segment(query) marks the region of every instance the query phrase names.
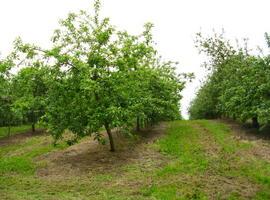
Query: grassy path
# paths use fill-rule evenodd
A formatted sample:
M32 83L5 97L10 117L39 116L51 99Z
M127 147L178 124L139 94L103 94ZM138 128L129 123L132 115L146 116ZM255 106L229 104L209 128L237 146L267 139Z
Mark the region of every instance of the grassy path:
M115 134L118 150L114 153L109 152L106 146L102 146L87 138L70 148L63 144L54 149L50 144L52 139L47 135L33 136L18 143L0 147L0 189L1 199L27 200L36 199L54 200L69 199L107 199L124 200L129 199L133 200L147 199L151 200L158 199L162 200L191 199L270 199L270 144L260 140L244 140L240 138L225 123L214 121L202 120L198 121L176 121L160 125L149 131L143 132L138 138L128 139L120 135Z
M10 135L13 135L23 133L27 131L31 131L31 125L23 125L19 126L14 126L10 127L10 131ZM8 136L8 130L9 128L7 127L0 127L0 138L3 138Z

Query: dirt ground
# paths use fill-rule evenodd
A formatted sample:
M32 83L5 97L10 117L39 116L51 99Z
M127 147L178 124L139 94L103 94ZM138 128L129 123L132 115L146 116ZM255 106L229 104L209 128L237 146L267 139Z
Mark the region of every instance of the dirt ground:
M233 138L242 142L250 142L252 143L254 147L249 150L251 151L245 152L250 156L252 156L261 158L270 162L270 129L265 129L262 131L258 131L257 129L251 128L250 127L233 121L227 120L219 120L224 123L225 123L229 126L232 131L233 135Z
M55 178L72 176L77 175L82 175L92 173L97 173L118 171L118 169L126 165L135 164L139 164L141 168L147 170L148 163L155 163L156 167L164 164L167 158L156 151L148 147L148 144L154 143L157 138L161 137L164 133L167 125L163 123L151 129L146 129L139 133L139 137L135 139L131 139L116 131L113 132L116 149L116 152L109 152L108 141L107 141L106 145L102 145L90 138L85 138L83 141L64 150L51 153L37 158L38 161L45 161L49 164L44 168L38 170L37 175L46 178Z
M36 129L36 131L34 132L30 131L18 134L12 135L9 137L1 138L0 141L0 147L2 146L6 146L14 144L17 144L22 142L28 138L35 137L33 136L38 136L47 134L45 130L43 129Z
M259 135L256 131L242 126L234 122L216 120L214 121L208 121L209 124L219 122L225 123L230 129L230 133L226 135L225 142L228 141L232 146L236 145L236 151L232 153L225 152L223 144L217 141L214 131L199 121L193 121L179 122L179 127L184 126L189 126L192 130L189 134L194 134L194 141L186 140L192 147L186 151L192 151L193 145L199 145L199 151L204 153L205 158L209 163L205 171L199 171L193 174L188 171L176 173L169 173L164 177L158 177L157 172L164 169L172 163L178 165L181 159L181 155L178 157L168 155L161 153L157 147L157 141L166 136L168 129L169 123L162 123L151 128L141 131L136 138L129 138L116 130L113 133L116 148L116 152L110 152L108 141L106 145L102 145L95 141L91 137L87 137L81 140L78 144L62 149L57 149L43 154L34 158L34 162L39 164L33 178L45 183L53 183L49 190L57 191L66 189L65 183L70 182L69 189L74 190L76 184L85 184L85 187L101 187L93 192L93 197L101 198L95 194L108 189L121 191L124 187L124 195L129 195L137 198L144 199L141 187L148 188L154 185L160 187L162 192L162 187L170 188L170 185L176 185L177 189L185 194L195 194L197 189L202 191L207 195L208 199L217 199L219 194L221 199L229 199L232 192L239 194L242 199L252 199L258 191L265 190L261 185L251 180L245 175L232 176L229 172L234 171L238 173L242 170L240 166L248 166L250 161L255 160L262 160L270 162L270 141L266 135ZM43 137L41 145L46 141L46 146L51 141L50 136L42 130L38 130L36 133L28 132L29 133L15 135L8 138L0 139L0 147L22 143L32 137ZM191 159L192 167L196 167L202 163L195 161L196 153L193 153ZM249 148L238 149L238 145L246 144L253 146ZM188 166L190 161L181 164ZM189 138L188 134L181 139ZM186 199L193 199L189 195ZM100 182L95 179L101 178ZM74 183L70 181L74 179Z

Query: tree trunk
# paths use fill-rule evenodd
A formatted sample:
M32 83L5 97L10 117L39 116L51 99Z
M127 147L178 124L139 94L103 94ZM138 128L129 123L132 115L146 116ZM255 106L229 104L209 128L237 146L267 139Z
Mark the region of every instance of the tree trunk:
M143 117L140 121L141 123L141 127L144 128L145 128L144 120Z
M137 117L137 123L136 130L139 131L140 131L140 119L141 118Z
M253 117L252 120L252 126L255 128L259 128L259 124L258 119L257 117Z
M32 132L35 132L35 123L32 123Z
M8 137L10 137L11 133L11 116L9 114L8 121Z
M8 129L8 137L10 137L11 131L11 126L9 122Z
M35 127L36 117L35 112L36 111L32 110L32 132L35 132Z
M109 138L110 144L110 150L111 152L115 152L115 148L113 138L110 127L109 127L108 123L105 123L105 128L107 132Z

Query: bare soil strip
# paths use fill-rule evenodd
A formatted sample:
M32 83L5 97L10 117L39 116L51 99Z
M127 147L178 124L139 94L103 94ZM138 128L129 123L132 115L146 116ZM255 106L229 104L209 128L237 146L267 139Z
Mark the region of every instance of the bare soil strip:
M221 122L226 123L230 128L233 134L233 139L237 140L244 143L251 143L254 147L245 152L250 158L255 157L260 158L262 159L270 162L270 129L268 133L266 129L262 132L258 132L256 129L244 127L238 123L231 121L225 120L227 121L222 120Z
M126 165L136 164L140 166L142 170L148 170L147 166L154 164L156 166L150 166L153 168L163 164L166 158L152 148L149 148L149 144L152 144L158 138L164 134L166 127L165 123L163 123L150 129L142 131L139 135L139 138L134 141L127 138L121 134L114 131L114 137L117 149L116 152L110 152L108 148L108 144L102 145L90 138L68 148L64 150L50 153L50 154L42 156L37 159L40 161L45 161L49 164L44 168L38 170L37 175L44 178L57 178L61 177L66 178L69 176L78 176L93 173L98 173L119 172L119 168L123 167Z
M226 166L228 171L231 168L235 167L233 161L235 155L225 154L227 153L222 152L222 148L215 140L212 133L209 130L197 123L193 123L193 128L197 130L201 133L200 140L201 138L201 143L204 149L207 156L209 156L211 161L209 169L203 174L199 175L195 181L200 182L201 186L206 194L208 195L208 198L214 200L218 198L218 195L223 198L220 199L225 199L229 198L229 194L233 192L240 194L243 199L249 199L254 196L259 189L257 185L247 180L249 179L242 177L237 177L227 176L219 172L220 165L223 160L228 162L232 165Z
M237 125L226 122L231 129L228 133L219 138L223 133L208 127L221 121L197 121L179 122L179 132L173 134L183 134L182 141L190 142L192 148L182 151L191 151L194 146L199 147L199 152L191 154L191 161L195 165L201 165L200 160L194 162L196 155L202 153L202 160L207 162L207 167L202 170L198 170L193 173L189 170L172 173L168 172L165 176L159 176L158 173L166 168L169 164L174 163L181 168L181 164L189 165L188 162L181 162L182 153L176 156L168 156L159 152L156 141L162 138L168 130L168 123L162 123L149 129L139 133L137 138L128 138L115 130L113 134L117 148L115 152L109 152L108 140L106 145L102 145L95 141L90 137L85 138L79 143L62 150L58 149L33 158L37 165L37 170L33 176L37 180L44 184L48 184L49 190L58 191L59 187L65 190L66 184L73 190L78 185L92 188L92 196L100 200L104 191L114 194L114 190L119 190L120 194L129 196L134 199L152 199L152 195L145 197L142 188L151 188L153 185L161 188L170 188L171 185L176 186L176 190L182 192L185 197L189 194L195 194L197 190L202 192L206 195L208 199L230 199L232 194L236 194L241 199L251 199L255 197L258 192L265 190L263 185L249 178L247 174L241 174L242 167L248 166L254 160L259 160L270 162L270 147L269 140L254 136L251 137L249 132ZM22 142L29 138L43 135L45 132L41 130L34 134L30 133L16 135L0 140L0 147L4 145L11 145ZM225 150L227 143L235 149L231 153ZM39 139L45 142L49 142L49 135ZM180 129L184 125L192 128L190 129ZM180 130L191 130L189 134ZM216 128L221 130L220 126L211 126ZM247 144L247 148L242 148L243 144ZM187 137L192 133L194 137ZM38 144L42 146L43 142ZM36 148L32 146L28 148Z
M14 144L20 143L27 139L28 138L35 137L33 136L38 136L46 134L46 131L43 129L36 129L36 131L34 132L31 131L20 133L3 138L0 138L0 147L2 146L6 146Z

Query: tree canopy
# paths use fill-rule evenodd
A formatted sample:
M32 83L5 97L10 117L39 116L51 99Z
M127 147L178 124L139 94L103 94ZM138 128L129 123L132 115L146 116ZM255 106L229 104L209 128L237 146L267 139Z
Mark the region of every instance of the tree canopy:
M60 21L60 27L55 30L51 40L52 48L45 49L35 44L24 43L19 37L15 42L15 60L22 66L19 72L13 76L10 82L12 91L12 109L17 116L32 123L34 131L34 125L40 118L44 123L56 141L62 138L64 131L69 130L74 136L73 143L82 137L90 135L101 142L105 141L99 131L104 127L106 129L110 143L111 151L115 150L112 132L115 127L125 130L130 130L136 123L138 129L145 124L151 124L166 120L180 119L180 93L184 87L185 75L175 73L176 62L162 60L155 46L151 32L153 27L152 23L146 23L143 32L138 35L133 35L125 31L121 31L111 24L109 18L100 18L100 1L95 0L93 16L86 11L77 13L70 13L66 19Z
M264 125L269 123L269 81L270 70L269 61L269 56L260 56L252 55L248 49L246 44L242 47L234 48L230 41L225 39L222 35L215 35L211 37L204 37L200 34L198 34L197 46L201 52L205 53L209 56L210 60L207 66L210 71L210 73L205 83L198 92L196 97L192 102L189 110L191 118L195 119L200 118L209 118L226 117L244 122L248 120L252 120L254 127L259 127L259 123Z

